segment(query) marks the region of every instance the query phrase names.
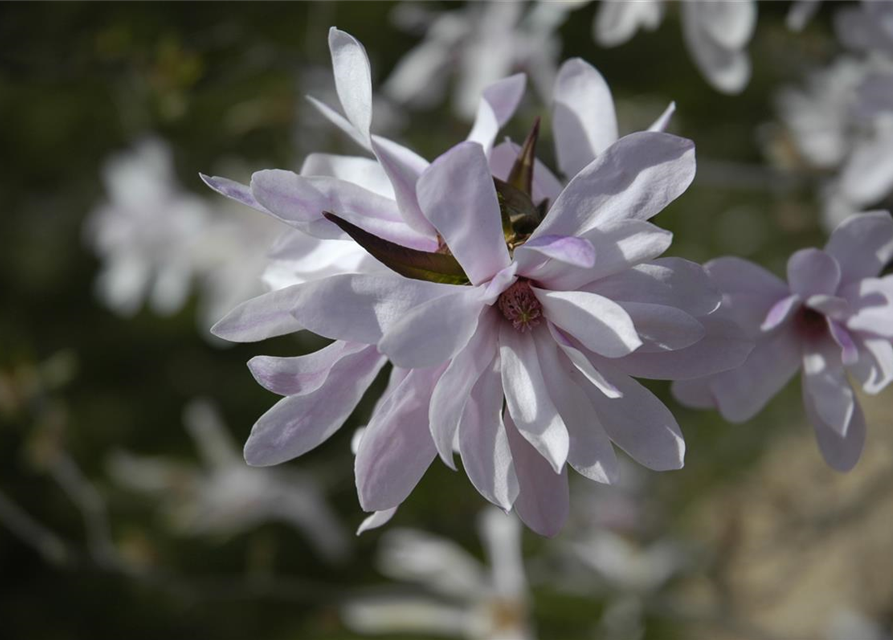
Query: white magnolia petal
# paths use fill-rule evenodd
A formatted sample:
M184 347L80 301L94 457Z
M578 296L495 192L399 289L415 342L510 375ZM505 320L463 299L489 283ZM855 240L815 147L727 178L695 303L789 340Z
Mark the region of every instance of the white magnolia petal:
M846 435L846 429L851 420L856 403L855 396L846 378L845 370L842 364L840 354L833 345L824 343L816 346L806 346L803 357L803 386L812 398L812 407L823 423L829 426L842 436Z
M702 323L687 313L674 307L656 304L635 302L621 302L620 305L630 317L637 333L644 343L642 349L649 351L671 351L683 349L696 343L706 335L706 331Z
M337 341L319 350L306 355L290 357L257 356L248 361L248 366L256 381L266 389L283 396L304 395L317 389L324 383L334 365L343 358L366 348L367 345Z
M251 192L250 187L229 179L225 178L200 174L200 178L213 190L220 194L264 213L269 213L254 197Z
M484 370L492 360L497 351L497 322L500 322L495 313L485 313L481 315L477 330L468 343L452 360L434 388L429 409L429 422L433 440L441 458L450 468L455 469L452 457L452 447L462 414L472 388Z
M890 149L893 144L893 133L886 131L856 143L855 148L844 165L840 179L840 189L846 200L854 204L857 210L885 198L893 188L893 154Z
M714 314L699 319L706 332L705 337L688 347L673 351L645 351L639 350L625 357L611 361L615 366L631 376L649 379L672 380L686 380L700 378L735 369L744 363L754 348L754 344L734 321Z
M355 463L355 473L359 498L361 506L365 511L378 511L397 507L406 499L435 458L436 452L428 427L427 418L431 391L442 370L442 368L412 370L397 387L372 418L360 443Z
M585 289L616 301L642 302L676 307L697 318L714 313L720 305L722 297L715 284L702 265L679 258L661 258L644 264L640 264L589 284Z
M841 268L835 259L824 251L817 249L803 249L794 253L789 259L787 269L788 282L792 292L805 299L813 295L832 295L836 293L841 280Z
M841 284L847 284L865 278L872 278L877 276L893 257L893 219L888 212L878 211L853 216L843 221L833 232L825 248L826 252L836 259L841 268Z
M455 293L455 286L404 278L395 274L384 273L380 274L342 274L293 286L283 290L290 292L291 313L302 326L324 337L368 344L377 344L389 326L405 317L410 310L421 304L441 296Z
M553 130L559 169L566 176L573 177L619 138L612 94L602 75L591 65L579 58L572 58L563 63L558 73L553 92Z
M416 185L419 177L429 165L426 160L405 147L379 136L372 136L372 148L391 183L397 204L403 219L407 225L415 231L427 237L436 237L436 231L421 211L416 193Z
M863 340L859 350L859 360L848 369L861 383L865 392L873 395L881 391L893 381L893 345L889 340L880 338L871 338Z
M367 531L382 527L390 521L396 513L399 508L395 507L381 511L376 511L362 521L355 534L358 536Z
M651 32L660 24L663 16L663 3L652 0L644 0L633 2L626 0L607 0L599 5L597 14L593 24L593 38L602 46L611 47L623 44L633 37L640 27Z
M599 421L612 441L639 463L652 470L661 471L681 468L684 464L685 444L681 431L672 414L660 400L644 387L628 376L610 368L606 363L595 364L622 395L616 398L608 398L593 388L584 388L598 416Z
M731 422L743 422L753 417L781 390L799 369L801 362L801 350L797 335L791 327L783 327L775 333L757 342L747 359L740 367L715 376L710 383L711 391L716 399L718 408L725 419Z
M511 452L502 418L503 406L503 389L497 361L494 357L493 363L481 375L471 391L462 414L459 429L459 449L465 470L474 487L489 501L507 511L511 509L519 491L518 481L513 467Z
M774 304L769 310L763 322L760 326L760 330L764 332L769 332L788 321L801 306L801 298L796 293L783 298Z
M474 334L484 306L481 289L468 287L453 287L454 291L448 294L423 303L410 310L386 330L379 344L379 349L384 353L398 366L409 368L422 368L446 362L464 348Z
M735 257L722 257L707 263L703 266L723 294L722 309L726 310L745 330L750 336L760 336L761 326L773 305L791 293L784 281L763 268L749 261Z
M311 153L305 159L300 171L301 176L327 176L353 183L376 194L389 199L395 199L394 190L384 170L380 164L372 159L360 156L349 156L321 153Z
M576 175L558 197L544 220L533 235L581 235L587 231L617 219L647 220L657 214L686 190L694 177L695 169L694 144L689 140L660 132L639 132L625 136L612 145Z
M509 412L505 416L505 429L507 434L519 487L519 493L514 504L514 508L519 517L530 529L543 536L552 537L559 532L567 518L569 511L569 491L566 466L558 474L542 456L517 429L511 416Z
M526 76L522 74L517 74L493 83L485 89L478 105L477 112L473 126L467 138L468 141L478 143L484 148L485 154L489 154L499 131L511 118L522 98L526 85Z
M833 319L845 321L851 314L850 306L848 300L843 297L820 294L811 296L806 300L805 305L809 308L819 312Z
M724 3L694 2L684 2L682 6L682 24L685 43L697 67L712 86L723 93L732 94L740 93L751 79L751 64L746 52L741 50L743 45L731 46L716 39L715 30L710 23L707 14L711 6L720 5ZM749 3L728 3L729 6L737 4L743 7Z
M524 257L529 253L535 254L538 259L546 258L565 264L584 269L591 269L595 263L596 253L591 242L587 239L567 236L546 235L527 242L516 249L514 256L519 263L523 263ZM521 268L522 273L526 271L522 266Z
M839 472L847 472L855 466L861 456L866 436L866 426L861 407L856 402L843 436L834 428L823 421L815 405L815 396L808 391L804 380L802 390L804 406L808 420L813 426L819 448L827 464Z
M373 347L368 347L338 361L332 368L324 384L308 394L287 397L281 400L257 421L246 443L244 451L246 462L253 466L267 466L281 463L306 453L328 439L348 418L386 361Z
M594 385L604 394L610 398L619 397L620 393L614 386L607 381L604 377L592 364L583 352L575 348L569 339L554 325L550 322L547 322L548 329L556 343L568 358L570 362L588 381Z
M648 131L665 132L676 110L676 105L675 101L672 101L655 121L649 126Z
M304 97L311 103L311 105L315 108L328 120L355 141L359 145L364 148L371 151L371 147L369 137L359 130L340 113L314 97L308 95Z
M852 314L846 321L847 328L853 331L889 338L893 337L893 324L889 321L893 313L893 276L887 276L883 278L866 278L848 286L843 292L849 303Z
M535 294L543 307L546 318L581 342L586 348L607 357L621 357L630 353L643 344L630 317L620 305L599 295L582 291L549 291L533 288Z
M294 285L276 291L270 292L246 301L237 306L211 328L211 333L220 338L233 342L254 342L303 330L303 327L291 313L297 301L301 296L300 285Z
M619 478L619 464L610 441L603 428L587 395L575 381L571 371L578 375L576 368L561 355L553 338L544 332L537 332L534 336L537 352L549 395L567 428L569 439L568 463L582 475L597 482L611 484Z
M494 185L485 156L479 144L465 142L457 145L434 161L417 182L417 191L420 205L424 214L442 236L453 254L463 267L474 285L484 283L510 264L510 260L501 225L501 215Z
M523 435L549 463L557 474L562 468L567 458L569 443L567 430L547 392L532 336L516 330L508 322L499 324L499 344L502 378L508 410L517 428Z
M332 27L329 32L328 42L331 53L336 90L347 118L359 134L368 142L370 133L372 114L372 88L370 63L363 45L349 34Z

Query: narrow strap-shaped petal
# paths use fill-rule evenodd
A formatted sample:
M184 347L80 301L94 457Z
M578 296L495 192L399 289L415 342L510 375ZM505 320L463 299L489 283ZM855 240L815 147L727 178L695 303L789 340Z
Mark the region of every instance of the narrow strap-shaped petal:
M834 230L824 250L836 259L841 268L841 284L848 284L866 278L876 277L893 257L893 218L884 210L853 216L845 220Z
M596 255L592 244L588 239L569 236L545 235L530 241L519 247L515 252L515 259L521 261L526 253L533 253L540 257L548 258L564 264L586 269L592 268L595 263Z
M495 188L484 153L478 144L466 142L454 147L435 160L417 182L417 191L420 205L424 214L441 235L452 253L461 264L473 284L481 284L509 265L510 260L502 229L500 211Z
M329 30L329 47L331 53L336 90L347 118L356 130L368 143L372 116L372 92L370 63L364 47L354 37L333 27Z
M686 190L694 178L695 170L694 144L689 140L660 132L639 132L625 136L612 145L576 175L558 197L544 220L534 233L534 237L547 234L580 235L591 229L616 219L630 219L647 220L657 214Z
M297 300L302 296L299 284L267 293L244 302L237 306L211 328L211 333L220 338L233 342L254 342L299 331L304 328L294 317L291 312Z
M306 453L328 439L348 418L386 361L372 346L341 359L332 368L324 384L314 391L304 395L289 396L281 400L262 416L254 426L245 447L245 458L248 464L255 466L267 466L281 463Z
M479 143L484 149L485 154L489 155L499 131L511 118L522 98L526 85L526 76L522 74L517 74L493 83L485 89L478 105L475 121L466 140Z
M652 31L657 28L663 18L664 8L664 3L653 0L647 0L632 2L625 0L607 0L600 3L593 25L593 38L602 46L611 47L623 44L633 37L640 28Z
M560 472L567 458L569 443L567 430L547 392L532 336L515 330L508 322L500 324L499 343L502 378L508 410L518 430L550 464L555 473Z
M696 343L706 335L706 331L702 323L684 311L671 306L637 302L623 302L619 304L629 316L639 337L644 343L638 351L672 351L686 348Z
M283 396L304 395L318 389L325 381L335 364L345 357L367 348L367 345L337 341L319 350L306 355L290 357L257 356L248 361L248 366L256 381L266 389Z
M840 472L850 471L856 464L861 456L864 446L866 434L866 426L864 416L858 403L855 403L851 416L845 428L845 435L841 436L840 431L825 422L817 409L815 395L809 392L805 379L802 385L803 402L807 417L814 429L818 446L824 459L830 467Z
M847 380L839 351L835 349L835 345L829 341L816 345L807 345L804 350L803 363L803 383L812 400L812 406L819 418L841 436L845 436L856 405L855 395Z
M548 291L535 288L532 289L543 307L546 318L581 342L586 348L607 357L621 357L632 352L643 344L630 317L620 305L599 295L582 291Z
M676 110L676 105L675 101L672 101L655 121L649 126L648 131L665 132Z
M592 364L588 357L581 351L551 322L547 322L548 328L555 342L567 357L569 361L584 377L588 382L592 384L608 397L620 397L620 393Z
M430 238L436 238L436 231L421 211L416 192L416 185L419 177L429 165L427 161L410 150L390 140L377 136L372 136L372 148L391 183L399 210L405 223L416 232Z
M200 174L202 181L213 190L222 195L259 211L269 214L269 211L254 198L249 186L240 183L226 178L211 176Z
M561 530L569 512L569 490L566 466L558 474L542 456L517 429L510 413L505 413L505 427L511 449L513 462L519 485L519 493L513 507L523 523L540 535L550 537L554 536Z
M360 156L351 156L322 153L311 153L305 159L301 167L300 174L307 177L320 176L327 176L350 182L385 198L394 199L395 194L387 175L381 165L373 159Z
M358 536L367 531L382 527L390 521L396 513L398 508L394 506L394 508L373 512L369 517L365 518L356 531L356 535Z

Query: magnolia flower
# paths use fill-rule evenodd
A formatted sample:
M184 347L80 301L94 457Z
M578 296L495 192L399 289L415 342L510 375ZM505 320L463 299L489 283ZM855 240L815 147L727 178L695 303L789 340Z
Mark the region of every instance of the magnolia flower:
M787 283L752 263L736 258L719 258L705 266L724 294L723 308L756 340L756 346L742 367L701 380L675 383L674 392L681 402L698 407L717 407L725 419L740 423L756 415L797 371L801 370L803 400L807 416L815 429L818 445L829 466L845 472L857 464L865 439L865 421L847 377L847 371L860 382L865 392L876 395L893 379L893 277L877 277L893 255L893 222L887 212L872 212L849 218L835 230L824 250L806 249L794 253L788 262Z
M751 64L746 49L756 27L757 3L752 0L688 0L680 4L682 26L685 43L698 69L716 90L729 94L739 94L748 83L751 75ZM593 36L598 43L607 47L620 45L631 39L639 29L655 30L662 21L666 3L661 0L645 0L630 2L623 0L605 0L600 5L593 26Z
M509 143L493 148L495 135L519 102L524 78L516 75L493 85L485 93L469 138L430 163L391 141L370 134L371 81L368 59L358 41L334 29L329 36L343 116L320 104L327 116L373 154L391 183L394 199L344 180L265 170L253 176L250 188L219 179L207 179L218 190L285 221L302 232L338 241L349 236L388 269L378 272L345 273L292 285L241 305L214 328L220 336L245 342L304 328L337 341L320 352L299 358L268 358L252 360L252 371L262 384L286 397L256 423L245 449L249 464L276 464L315 448L341 426L388 356L395 366L390 384L359 445L356 462L357 485L363 509L388 515L405 499L438 453L451 468L454 443L473 483L486 498L507 510L513 508L531 528L548 536L557 532L567 513L567 463L589 478L610 483L618 472L612 441L650 469L680 468L684 449L681 433L668 409L628 375L669 379L696 377L727 369L741 362L750 348L733 323L715 318L719 297L700 266L676 259L653 260L668 248L671 236L646 221L685 190L695 174L692 142L653 130L617 139L611 96L600 74L579 59L565 64L556 83L555 122L559 164L572 178L565 188L535 157L536 128L520 152Z
M245 465L224 426L216 407L205 401L193 401L184 411L184 423L198 450L203 464L201 468L160 458L137 457L123 452L113 455L109 461L109 470L115 481L124 486L157 497L168 519L176 530L189 535L230 534L248 531L266 522L277 521L289 524L304 535L316 550L330 560L342 560L348 552L348 540L338 518L328 506L319 486L308 476L288 470L254 469Z
M424 34L424 40L400 60L383 87L385 94L397 102L424 108L442 102L447 91L447 81L451 73L456 73L455 85L451 91L453 108L463 118L474 118L481 94L489 85L521 69L529 74L540 94L546 97L553 83L561 44L556 32L570 7L560 3L543 3L527 8L520 2L496 2L492 3L471 3L459 9L438 13L424 9L418 4L400 4L395 10L393 16L396 22Z
M392 530L382 537L382 549L378 564L382 573L394 579L418 584L431 592L432 596L372 596L355 599L342 608L342 618L348 627L362 634L405 633L438 635L476 640L529 640L533 637L528 618L529 600L521 550L521 531L515 518L490 507L479 517L479 530L490 565L489 569L468 553L450 541L412 530Z
M156 313L167 315L176 312L184 304L197 268L193 258L193 250L210 221L210 211L203 200L183 190L177 182L174 172L172 154L166 144L156 139L146 139L136 145L133 150L113 157L104 165L103 177L108 199L88 217L85 230L86 239L104 262L96 283L99 296L113 310L123 315L134 315L147 298Z

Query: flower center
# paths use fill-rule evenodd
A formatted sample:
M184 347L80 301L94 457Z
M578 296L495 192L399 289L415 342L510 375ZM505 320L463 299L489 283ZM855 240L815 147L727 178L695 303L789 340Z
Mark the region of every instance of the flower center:
M539 325L542 314L542 307L533 292L527 280L520 279L500 295L497 301L498 307L505 318L510 321L515 329L523 333L531 330Z
M799 330L805 337L812 338L821 337L827 333L828 328L825 316L819 312L804 306L801 308L796 317L796 322Z

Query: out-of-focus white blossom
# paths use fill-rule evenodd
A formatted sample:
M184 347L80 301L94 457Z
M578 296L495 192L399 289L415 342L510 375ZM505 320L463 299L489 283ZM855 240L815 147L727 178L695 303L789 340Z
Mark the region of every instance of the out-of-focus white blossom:
M348 538L342 525L327 504L319 485L308 475L284 469L260 469L247 466L223 424L216 408L207 401L197 400L188 405L184 413L184 421L187 431L194 441L201 460L201 467L164 458L151 458L118 452L109 459L109 472L117 484L154 497L173 528L185 535L230 535L248 531L266 522L284 522L299 531L318 552L330 560L343 560L349 551Z
M533 635L529 620L529 599L521 549L521 528L516 518L491 507L482 512L479 519L479 529L489 567L483 565L463 549L451 541L415 530L395 529L383 535L381 541L382 548L378 563L381 572L391 578L423 587L429 594L415 596L401 595L357 598L342 607L342 618L347 626L360 633L369 634L395 633L440 635L471 640L532 640Z
M404 29L424 34L424 40L401 59L383 86L384 93L396 102L424 108L443 102L448 90L454 110L462 117L468 119L474 118L480 97L486 87L518 71L528 74L541 97L547 98L551 91L561 47L556 31L575 3L547 2L528 5L522 2L470 2L461 8L444 12L430 11L424 4L414 3L399 5L393 12L394 22ZM455 80L453 86L449 84L451 77Z

